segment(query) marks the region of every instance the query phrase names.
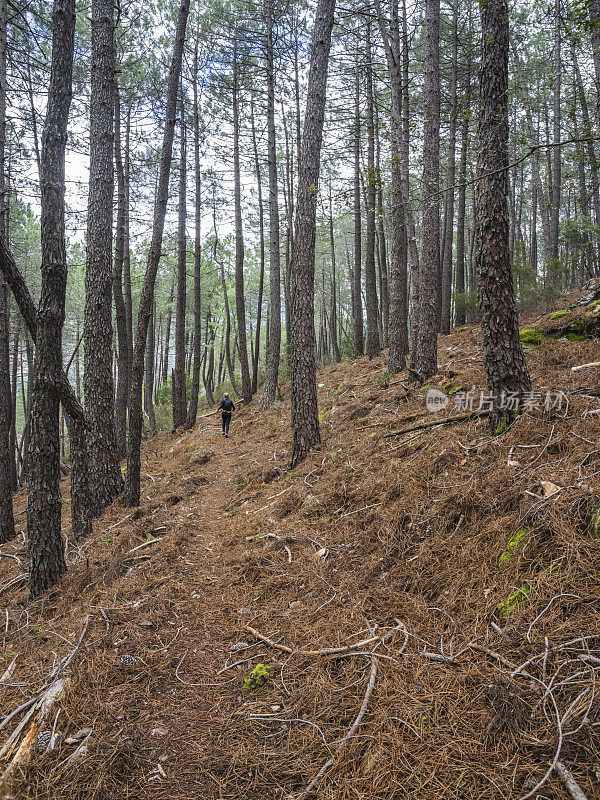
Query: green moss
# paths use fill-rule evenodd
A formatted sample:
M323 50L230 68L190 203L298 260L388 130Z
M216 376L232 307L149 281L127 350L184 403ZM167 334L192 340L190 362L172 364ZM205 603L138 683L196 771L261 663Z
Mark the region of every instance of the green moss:
M532 588L531 583L525 583L524 585L514 591L504 600L499 603L497 607L497 612L500 618L505 619L513 612L521 608L527 604Z
M258 663L247 678L244 679L243 685L246 690L255 690L262 687L273 675L274 667L263 663Z
M584 341L588 338L584 334L578 333L570 332L566 334L566 339L571 342L579 342Z
M496 436L498 436L504 433L507 429L507 424L506 419L503 418L498 424L496 427L494 432Z
M529 346L539 346L544 338L544 330L541 328L534 328L530 329L525 329L521 330L519 335L522 343Z
M551 319L558 319L568 315L571 313L569 310L560 310L551 315Z
M463 332L469 329L465 326L459 328L459 332Z
M531 531L527 526L523 528L518 530L508 541L506 549L501 555L499 561L499 568L502 569L511 559L523 541Z
M199 464L204 464L211 460L215 453L212 449L205 448L198 451L192 453L190 460L191 462Z

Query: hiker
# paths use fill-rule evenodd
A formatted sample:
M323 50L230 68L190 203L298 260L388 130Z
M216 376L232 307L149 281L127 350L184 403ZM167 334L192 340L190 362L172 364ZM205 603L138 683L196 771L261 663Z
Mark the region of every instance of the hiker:
M228 433L232 415L232 412L235 411L235 405L231 400L228 393L224 393L223 398L217 410L222 410L222 435L228 438Z

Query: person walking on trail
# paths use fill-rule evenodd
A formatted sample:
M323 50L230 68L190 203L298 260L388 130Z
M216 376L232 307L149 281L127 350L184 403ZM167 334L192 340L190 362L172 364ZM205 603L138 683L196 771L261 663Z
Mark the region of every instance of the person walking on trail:
M235 405L231 400L228 393L225 393L218 409L222 411L222 435L228 438L228 433L233 411L235 411Z

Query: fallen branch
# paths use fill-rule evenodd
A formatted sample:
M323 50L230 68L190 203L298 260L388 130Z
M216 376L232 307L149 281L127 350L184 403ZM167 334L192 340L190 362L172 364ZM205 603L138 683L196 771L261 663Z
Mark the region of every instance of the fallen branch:
M444 419L438 419L388 433L384 434L382 438L387 438L423 429L459 422L480 418L489 415L490 411L486 410L456 416L448 417Z
M61 678L53 682L43 695L36 707L37 714L24 738L10 762L0 777L0 792L7 790L16 772L30 761L37 745L38 735L43 728L54 707L63 694L66 684L66 680Z
M358 650L372 644L378 643L383 644L398 630L405 630L404 624L398 621L398 625L390 630L382 636L373 636L352 645L334 648L325 648L317 650L294 649L279 643L265 636L251 626L245 626L244 630L248 631L257 638L272 647L292 655L302 655L315 657L342 654Z
M518 666L513 663L500 654L483 645L472 642L468 644L469 648L483 653L495 659L504 666L514 672L518 670Z
M588 800L572 774L561 762L557 762L554 768L569 793L574 800Z
M319 771L311 780L304 790L302 791L297 800L302 800L309 795L317 784L335 762L337 757L346 744L353 736L360 725L367 709L369 701L375 685L378 663L375 657L371 655L371 671L369 680L362 704L358 714L353 723L339 743L334 753L323 765Z
M571 368L571 372L576 372L584 369L591 368L600 367L600 361L595 361L597 362L592 362L576 366Z

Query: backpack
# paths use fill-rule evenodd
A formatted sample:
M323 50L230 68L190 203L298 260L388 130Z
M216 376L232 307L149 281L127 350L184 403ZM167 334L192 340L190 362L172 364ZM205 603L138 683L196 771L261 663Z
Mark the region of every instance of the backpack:
M228 398L224 398L222 402L222 407L224 412L228 413L232 411L233 405L232 401Z

